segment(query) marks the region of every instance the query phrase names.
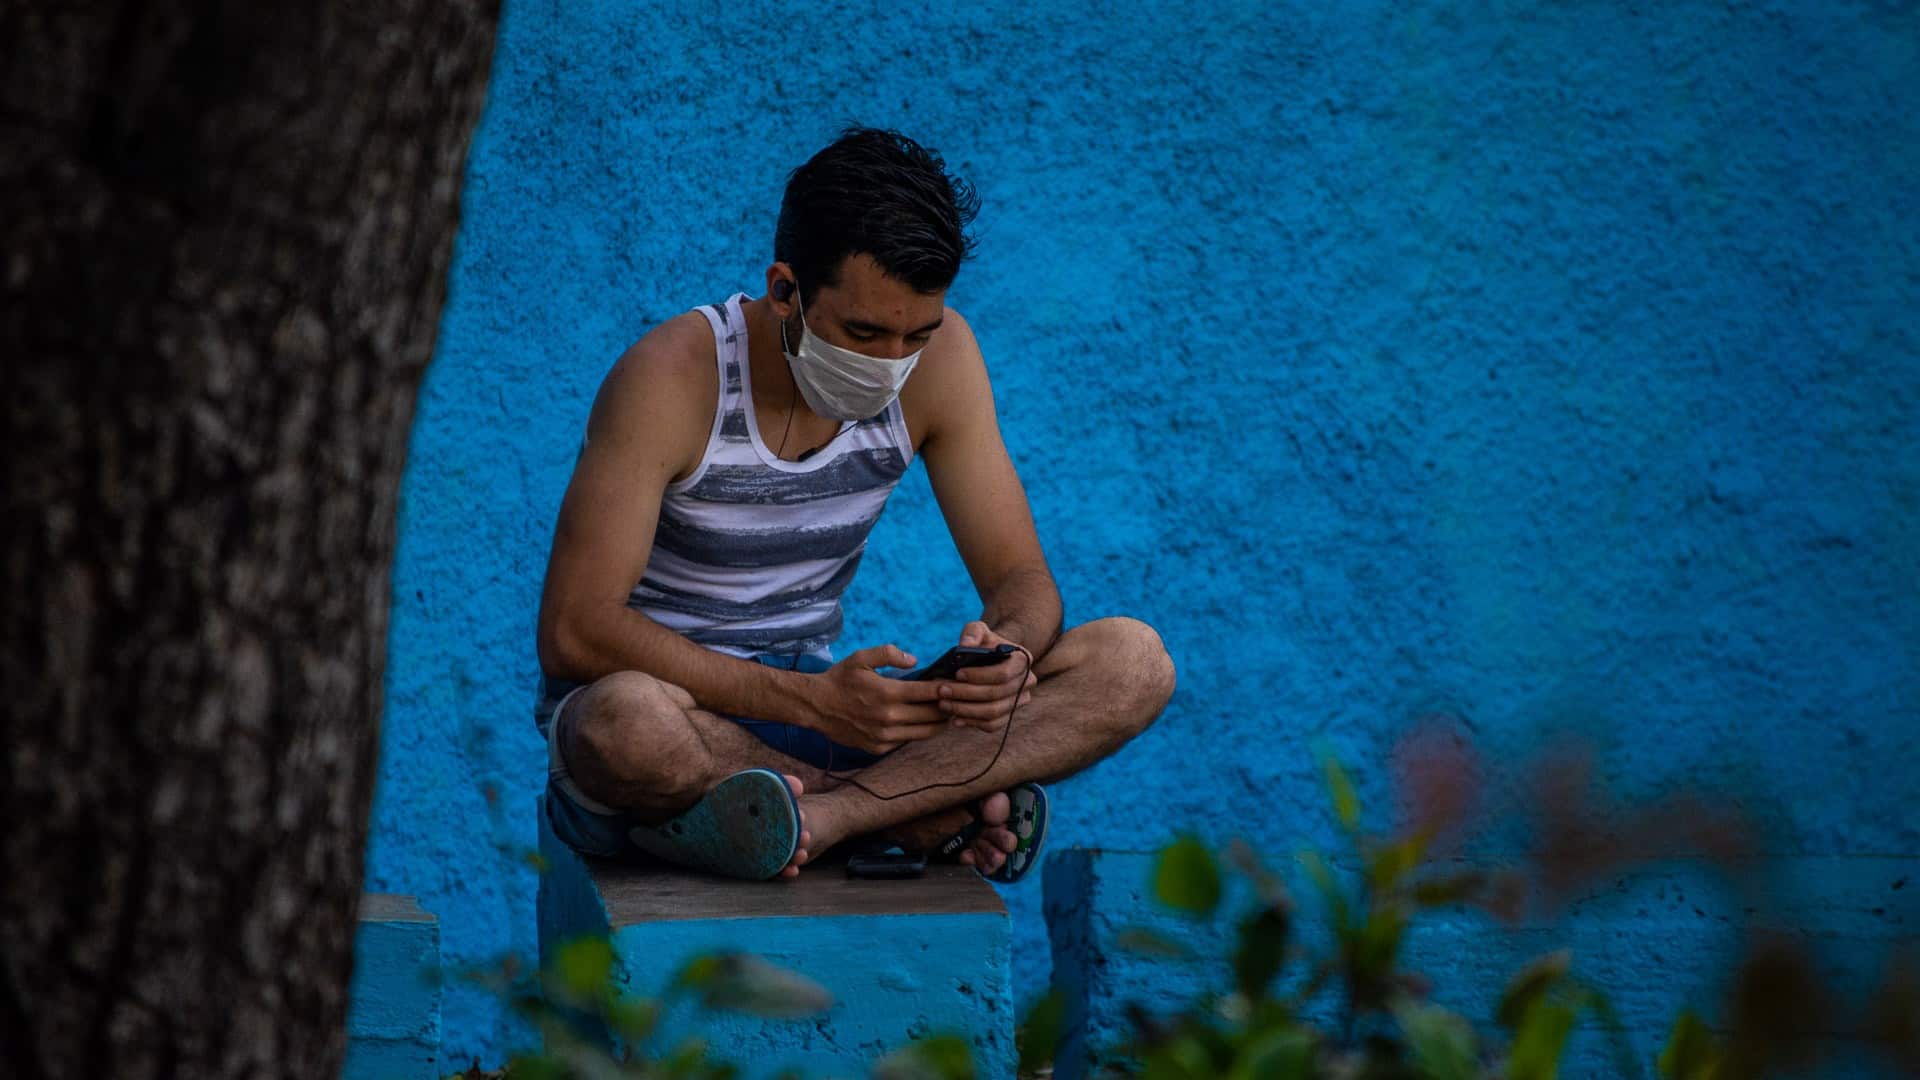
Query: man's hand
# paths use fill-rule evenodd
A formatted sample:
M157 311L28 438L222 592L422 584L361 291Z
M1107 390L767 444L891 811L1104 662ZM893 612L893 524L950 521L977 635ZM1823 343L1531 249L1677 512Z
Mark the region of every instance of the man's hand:
M938 711L949 723L995 733L1004 728L1016 707L1029 701L1037 679L1031 672L1032 656L1019 644L997 634L985 622L975 621L964 626L958 644L965 646L992 648L1002 644L1014 645L1016 651L1000 664L960 669L954 680L934 683L939 692Z
M885 754L907 742L928 738L946 729L948 722L938 705L940 684L892 679L876 674L879 667L911 667L916 659L895 646L886 644L854 652L819 676L826 691L814 698L815 727L833 741L875 754Z

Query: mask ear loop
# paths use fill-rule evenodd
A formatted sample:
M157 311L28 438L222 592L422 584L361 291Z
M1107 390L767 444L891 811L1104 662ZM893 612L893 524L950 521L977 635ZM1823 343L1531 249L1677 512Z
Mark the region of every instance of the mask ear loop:
M773 455L777 458L781 458L789 435L795 406L800 392L789 361L789 370L792 393L783 426L783 433L779 444ZM822 447L800 454L797 460L804 461L813 453L836 440L855 424L851 421L844 422L831 439ZM792 355L786 324L781 319L780 326L783 356ZM804 311L802 306L801 312L804 329ZM800 303L796 297L796 305Z
M882 801L890 801L930 790L968 786L990 773L1002 756L1020 703L1020 694L1025 693L1025 681L1033 666L1034 661L1031 653L1027 648L1016 643L1014 647L1027 658L1027 664L1020 677L1022 689L1015 697L1004 724L1000 741L992 758L979 772L962 781L939 782L891 795L877 793L850 774L838 774L833 769L834 742L828 738L828 760L825 774L828 778L849 784L873 798Z
M774 457L781 458L789 434L796 400L799 395L797 379L793 374L790 361L785 360L791 353L786 325L783 318L780 322L780 327L783 355L783 360L788 365L791 387L791 395L779 447L775 451Z

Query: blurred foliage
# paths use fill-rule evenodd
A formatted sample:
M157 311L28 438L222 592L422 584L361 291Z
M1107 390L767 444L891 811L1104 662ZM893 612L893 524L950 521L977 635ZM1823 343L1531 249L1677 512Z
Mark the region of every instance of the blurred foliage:
M528 972L516 958L508 958L495 969L468 974L467 978L504 997L540 1033L544 1049L518 1054L501 1070L468 1069L449 1080L725 1080L746 1075L747 1069L699 1036L686 1036L666 1046L661 1037L667 1015L679 1007L745 1014L771 1020L806 1021L823 1014L834 1004L830 993L813 980L744 952L719 952L698 956L680 968L656 998L627 993L610 940L590 935L561 944L546 971ZM871 1080L976 1080L971 1048L965 1037L945 1032L915 1041L872 1065ZM1061 1011L1057 998L1034 1014L1057 1028ZM1046 1037L1049 1052L1058 1035ZM798 1071L781 1076L799 1080Z
M1246 844L1234 843L1221 858L1197 838L1181 837L1160 852L1151 875L1151 893L1163 906L1191 920L1231 919L1227 963L1232 987L1166 1012L1130 1005L1132 1037L1101 1066L1105 1075L1164 1080L1282 1080L1332 1078L1463 1080L1556 1080L1575 1028L1591 1023L1607 1032L1617 1074L1645 1078L1608 996L1577 976L1573 955L1563 949L1538 957L1510 978L1491 1023L1483 1026L1433 1001L1428 979L1403 965L1409 927L1436 909L1471 905L1512 924L1530 898L1550 908L1602 874L1642 860L1690 855L1715 861L1730 871L1747 852L1739 822L1684 798L1638 814L1592 804L1583 761L1549 762L1538 778L1542 843L1531 873L1465 868L1434 853L1468 818L1478 769L1470 754L1426 733L1402 779L1406 826L1390 836L1363 832L1359 791L1341 763L1323 752L1323 770L1336 824L1351 849L1347 872L1318 850L1298 853L1298 868L1328 922L1328 945L1311 948L1296 936L1297 904L1277 875ZM1863 1023L1849 1025L1827 1004L1833 999L1798 946L1785 939L1754 936L1733 979L1718 1027L1691 1010L1679 1015L1654 1066L1662 1080L1735 1080L1819 1069L1842 1040L1861 1040L1889 1052L1907 1070L1920 1063L1920 981L1911 965L1896 964ZM1159 930L1132 928L1119 935L1122 947L1166 960L1191 957L1193 949ZM1228 876L1244 876L1254 899L1248 911L1225 911ZM1041 1060L1023 1052L1023 1071Z
M517 1054L502 1071L484 1072L476 1068L457 1075L462 1078L532 1080L723 1080L743 1075L741 1067L716 1057L703 1039L693 1035L663 1046L659 1037L666 1016L681 1005L785 1020L817 1016L832 1005L831 995L815 982L746 953L718 953L699 956L680 969L657 998L629 995L621 984L611 943L604 937L582 937L562 944L546 970L529 973L512 957L495 969L467 976L504 997L541 1035L545 1049Z

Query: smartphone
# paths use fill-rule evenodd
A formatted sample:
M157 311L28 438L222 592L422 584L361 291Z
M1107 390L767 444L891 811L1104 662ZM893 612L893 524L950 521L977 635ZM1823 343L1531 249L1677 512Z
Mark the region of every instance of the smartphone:
M847 878L886 879L916 878L923 876L927 867L927 858L924 852L901 852L896 850L883 853L863 853L850 856L846 866Z
M1015 653L1016 647L1010 644L1002 644L992 648L957 646L951 648L935 662L899 677L907 681L951 680L963 668L995 665Z

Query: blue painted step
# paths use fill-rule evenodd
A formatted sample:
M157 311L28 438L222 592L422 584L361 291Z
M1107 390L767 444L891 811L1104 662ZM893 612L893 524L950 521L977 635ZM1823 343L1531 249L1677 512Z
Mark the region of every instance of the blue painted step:
M794 881L738 882L665 868L638 868L582 858L554 836L540 802L541 853L546 864L538 895L539 941L544 965L561 943L582 935L608 935L615 951L615 977L638 996L655 997L684 963L704 953L726 950L748 951L824 985L836 1002L824 1016L796 1021L679 1009L670 1015L655 1045L669 1047L688 1034L706 1037L715 1057L740 1064L749 1078L771 1076L792 1067L810 1076L866 1075L871 1062L921 1036L942 1032L964 1034L971 1042L979 1077L1014 1076L1010 935L1007 912L993 888L963 866L931 867L926 878L902 881L848 881L840 865L815 865Z
M347 1053L342 1080L431 1080L442 1075L439 1062L441 1010L439 930L436 917L420 908L412 896L364 893L356 931L354 971L350 988Z

